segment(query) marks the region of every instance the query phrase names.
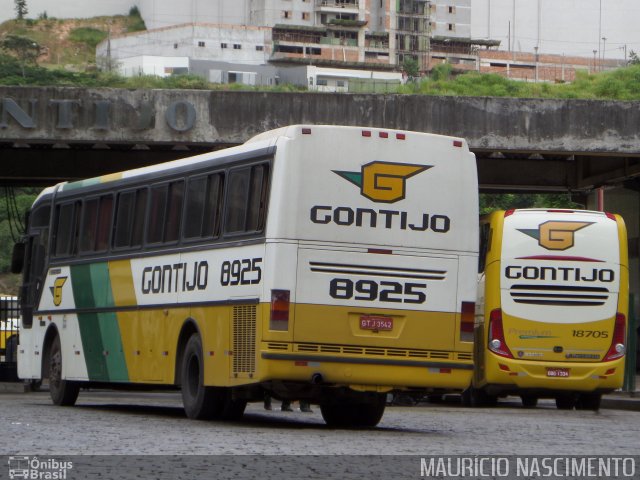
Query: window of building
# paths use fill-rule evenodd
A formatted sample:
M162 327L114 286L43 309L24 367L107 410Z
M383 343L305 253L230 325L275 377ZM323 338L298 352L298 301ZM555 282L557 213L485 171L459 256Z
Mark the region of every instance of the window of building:
M319 86L327 86L328 84L327 79L318 78L316 81L316 85Z
M282 12L282 14L283 18L288 19L292 18L292 12L290 11L286 11L286 10Z
M242 48L241 44L234 44L233 47L236 50L238 50Z
M221 48L224 49L228 48L228 47L227 43L221 43Z
M448 23L448 30L450 31L454 31L455 29L455 25L450 23L449 25Z
M310 13L308 12L302 12L301 15L302 20L309 20L310 16Z
M455 7L453 6L449 6L448 9L448 13L450 14L454 14L455 12Z
M198 47L205 47L205 42L203 41L198 41Z
M254 48L256 48L256 51L262 51L264 50L264 46L260 45L258 45Z
M178 47L178 43L174 43L173 47L175 48L173 49L177 49Z

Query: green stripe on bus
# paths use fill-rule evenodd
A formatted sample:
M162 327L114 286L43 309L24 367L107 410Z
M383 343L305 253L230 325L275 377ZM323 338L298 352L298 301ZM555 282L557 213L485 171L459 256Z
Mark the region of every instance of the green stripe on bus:
M72 190L93 185L97 185L97 184L101 183L100 177L96 177L89 179L83 180L67 183L64 187L64 191Z
M89 378L96 381L128 381L128 374L117 317L113 311L103 313L84 313L78 315L81 334ZM71 266L72 282L77 309L110 308L114 306L107 263L75 266Z

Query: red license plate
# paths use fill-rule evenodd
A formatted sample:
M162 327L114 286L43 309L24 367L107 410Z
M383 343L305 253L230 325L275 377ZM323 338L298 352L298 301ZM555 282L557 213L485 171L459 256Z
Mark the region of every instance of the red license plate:
M568 368L548 368L547 371L547 377L563 377L565 378L570 376L570 373Z
M360 317L360 328L367 330L393 330L393 319L389 317L364 315Z

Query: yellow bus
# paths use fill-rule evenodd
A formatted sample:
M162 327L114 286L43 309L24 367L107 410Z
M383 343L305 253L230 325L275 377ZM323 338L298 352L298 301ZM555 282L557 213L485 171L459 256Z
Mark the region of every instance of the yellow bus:
M628 285L629 279L626 229L622 217L608 213L578 210L525 209L493 212L480 221L479 281L475 331L475 367L472 385L463 396L464 402L479 406L495 404L497 396L520 395L524 406L534 407L541 396L555 398L558 409L598 409L602 394L621 387L623 382L628 305Z
M462 391L471 379L473 315L476 294L477 228L469 228L478 214L476 162L463 139L404 131L355 127L298 125L263 133L239 147L98 178L61 184L43 191L30 210L23 265L22 316L18 368L21 379L48 378L54 404L74 405L80 386L180 387L186 414L191 418L235 419L241 416L248 401L261 401L266 396L317 403L327 424L375 426L383 415L387 392Z

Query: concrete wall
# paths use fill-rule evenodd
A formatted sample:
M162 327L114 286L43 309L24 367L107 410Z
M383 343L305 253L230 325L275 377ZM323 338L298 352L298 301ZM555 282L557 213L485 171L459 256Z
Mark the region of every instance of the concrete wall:
M159 90L90 89L53 87L0 87L1 110L0 115L0 141L20 141L58 139L88 141L112 141L135 143L146 140L220 143L239 143L264 130L297 123L321 123L386 127L462 136L476 149L516 150L554 152L610 153L636 155L640 154L640 102L495 98L483 97L445 97L400 95L239 92ZM198 113L192 128L180 134L162 128L165 111L172 102L190 103ZM135 109L142 103L150 105L155 113L155 128L134 129ZM11 100L29 114L33 108L34 128L25 128L13 119L8 108ZM96 102L105 102L109 107L109 128L96 128ZM61 128L58 115L61 101L68 102L73 126Z

